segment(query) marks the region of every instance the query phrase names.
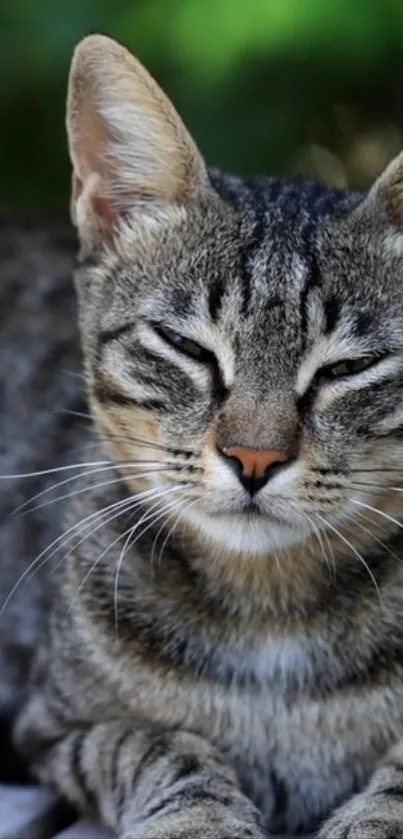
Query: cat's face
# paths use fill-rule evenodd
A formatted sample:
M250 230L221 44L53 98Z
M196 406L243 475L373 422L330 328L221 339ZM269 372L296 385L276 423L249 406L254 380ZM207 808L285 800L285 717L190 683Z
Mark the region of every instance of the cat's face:
M331 534L349 521L365 531L376 507L384 516L398 481L394 472L403 457L403 297L403 263L396 194L401 162L389 169L364 201L333 220L322 219L308 233L304 211L289 214L285 206L233 207L217 195L191 141L173 110L149 81L121 48L102 38L100 54L94 39L87 39L87 51L78 56L72 78L75 121L81 106L88 116L89 105L76 99L74 72L89 79L106 98L101 122L98 112L97 132L102 138L94 171L89 170L94 150L86 156L76 139L78 121L71 130L72 155L76 170L74 213L87 254L77 278L89 390L94 416L131 486L148 494L173 523L188 522L221 547L253 554L265 553L303 541L311 533L324 530ZM133 102L118 106L119 66L125 70ZM164 166L178 171L177 180L165 178Z

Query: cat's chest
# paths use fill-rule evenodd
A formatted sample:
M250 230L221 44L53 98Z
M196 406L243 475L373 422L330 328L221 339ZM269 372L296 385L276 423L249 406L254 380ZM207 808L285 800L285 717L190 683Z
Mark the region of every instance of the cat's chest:
M382 689L353 690L347 688L327 694L322 690L285 689L285 675L301 662L302 650L299 645L290 645L275 656L261 650L254 663L254 679L244 679L223 684L207 678L192 679L172 672L161 677L137 671L136 688L132 686L130 702L133 711L198 732L216 744L234 766L245 789L264 814L270 830L304 828L327 814L340 800L365 783L379 759L393 742L403 735L403 696L392 698L386 714Z
M380 759L391 745L403 736L403 686L399 683L349 685L340 680L340 688L329 690L314 659L301 641L278 644L268 644L250 653L247 667L237 669L235 678L231 668L223 671L197 673L190 667L162 664L161 660L134 653L132 646L121 647L118 656L109 645L101 651L100 645L92 644L92 660L108 689L103 696L99 711L101 715L120 699L122 714L152 720L162 725L177 726L199 733L215 744L233 765L245 789L264 814L269 828L275 830L284 826L289 830L310 826L356 789L362 787ZM335 665L327 655L326 660L327 672ZM79 709L81 714L88 712L88 705Z
M397 699L391 703L390 716L386 712L383 697L375 692L372 696L346 692L323 698L299 694L290 701L278 694L274 685L258 689L228 689L223 695L213 691L209 699L200 700L199 712L189 713L189 724L211 739L230 759L245 789L264 815L268 828L272 831L306 829L325 816L342 800L364 785L380 759L391 745L403 736L403 715Z

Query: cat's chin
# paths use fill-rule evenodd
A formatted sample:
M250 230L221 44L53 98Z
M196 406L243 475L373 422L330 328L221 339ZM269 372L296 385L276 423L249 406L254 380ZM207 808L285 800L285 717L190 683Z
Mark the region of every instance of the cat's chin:
M211 515L193 507L185 515L187 522L196 527L202 535L221 549L246 554L260 555L269 554L289 548L303 541L305 534L300 529L262 515L250 515L243 513L224 513L220 515Z

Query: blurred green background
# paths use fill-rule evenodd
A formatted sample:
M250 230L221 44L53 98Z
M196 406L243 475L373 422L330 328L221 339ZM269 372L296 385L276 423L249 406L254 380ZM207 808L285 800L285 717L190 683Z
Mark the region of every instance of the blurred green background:
M0 201L26 205L68 201L69 171L64 132L64 102L67 74L73 46L83 35L96 31L110 34L130 47L147 66L174 101L210 164L238 172L305 173L341 186L364 187L403 145L403 0L0 0Z

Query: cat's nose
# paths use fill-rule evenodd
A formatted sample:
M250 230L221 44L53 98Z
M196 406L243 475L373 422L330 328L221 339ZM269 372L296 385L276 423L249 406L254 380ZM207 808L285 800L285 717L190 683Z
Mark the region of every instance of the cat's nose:
M263 451L241 446L224 447L218 451L233 463L231 464L237 473L240 481L247 491L252 495L262 488L268 481L283 465L288 463L293 459L291 455L281 451L275 450Z

